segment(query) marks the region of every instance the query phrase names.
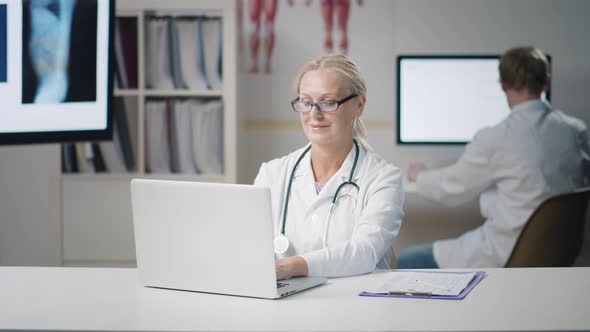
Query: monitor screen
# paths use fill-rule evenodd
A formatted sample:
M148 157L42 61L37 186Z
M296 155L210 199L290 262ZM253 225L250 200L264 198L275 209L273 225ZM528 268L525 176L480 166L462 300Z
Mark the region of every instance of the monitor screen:
M110 62L111 34L114 11L114 0L0 0L0 144L40 143L110 139L112 135L111 114L112 83Z
M457 56L431 56L407 55L398 57L397 61L398 107L397 111L398 137L398 144L464 144L470 141L476 132L484 127L497 124L509 114L509 107L506 97L501 88L499 77L499 55ZM549 92L545 92L541 98L548 99Z

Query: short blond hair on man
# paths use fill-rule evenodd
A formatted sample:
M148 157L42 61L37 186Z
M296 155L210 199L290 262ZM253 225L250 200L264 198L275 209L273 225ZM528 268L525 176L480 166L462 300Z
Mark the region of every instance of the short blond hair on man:
M541 94L548 85L550 80L550 73L549 64L546 56L540 49L528 46L523 47L516 47L508 50L500 59L499 69L501 82L508 88L519 90L525 88L531 93L536 95Z

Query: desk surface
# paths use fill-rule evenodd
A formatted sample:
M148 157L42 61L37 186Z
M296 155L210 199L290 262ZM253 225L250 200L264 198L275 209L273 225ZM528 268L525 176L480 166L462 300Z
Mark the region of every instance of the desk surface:
M232 331L443 331L590 330L590 268L548 269L487 269L488 275L463 301L359 297L357 293L382 281L386 272L348 278L333 279L317 288L279 300L268 300L148 288L139 286L136 269L11 267L0 267L0 329L49 330L85 330Z

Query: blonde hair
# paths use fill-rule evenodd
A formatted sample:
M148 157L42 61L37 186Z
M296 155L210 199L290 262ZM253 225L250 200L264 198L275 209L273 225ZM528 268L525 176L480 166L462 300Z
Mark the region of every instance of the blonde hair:
M510 49L501 57L499 68L501 82L510 88L519 90L525 88L530 92L536 94L540 94L548 84L550 79L550 73L548 60L541 50L528 46L526 47L518 47Z
M329 70L337 73L349 83L350 93L366 98L367 93L366 84L358 66L344 55L324 55L315 58L303 65L298 74L295 81L295 89L297 94L299 94L300 83L304 75L308 72L315 70ZM364 124L361 119L355 117L353 125L353 138L357 140L365 149L371 151L373 150L366 137Z

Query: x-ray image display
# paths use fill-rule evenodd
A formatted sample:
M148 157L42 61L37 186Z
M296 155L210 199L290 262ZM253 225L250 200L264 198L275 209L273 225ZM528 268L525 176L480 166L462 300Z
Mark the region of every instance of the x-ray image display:
M6 82L7 78L7 13L5 4L0 4L0 83Z
M112 138L112 91L113 75L110 69L110 54L114 43L110 37L114 27L115 0L0 0L0 145L102 140Z
M66 102L96 101L96 96L97 12L97 0L28 0L23 2L22 47L22 103L29 103L52 104Z

